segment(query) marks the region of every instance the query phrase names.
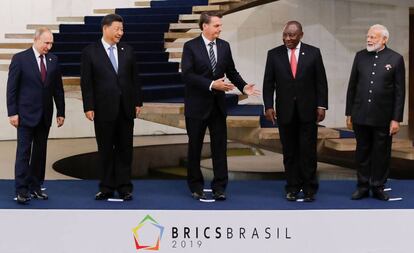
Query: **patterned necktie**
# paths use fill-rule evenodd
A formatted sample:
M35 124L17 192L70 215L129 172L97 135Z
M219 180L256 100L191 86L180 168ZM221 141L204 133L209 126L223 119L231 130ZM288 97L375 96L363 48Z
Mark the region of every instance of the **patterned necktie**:
M291 50L291 57L290 61L291 69L293 76L295 79L297 68L297 62L296 58L295 53L296 48L292 49Z
M41 79L44 84L46 80L47 73L44 61L43 58L44 60L44 55L41 55L39 56L40 60L40 67Z
M215 44L214 42L210 42L208 45L210 46L209 53L209 57L213 73L214 74L215 74L217 62L216 63L216 58L214 52L213 47Z
M114 69L117 74L118 72L118 68L115 57L113 50L116 49L112 46L110 47L109 48L109 57Z

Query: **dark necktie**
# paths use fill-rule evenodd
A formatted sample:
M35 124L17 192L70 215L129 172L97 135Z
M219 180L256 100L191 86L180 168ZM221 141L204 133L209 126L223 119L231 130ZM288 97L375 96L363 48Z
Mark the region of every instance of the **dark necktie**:
M209 52L209 56L212 69L213 73L214 74L215 74L216 68L217 63L216 60L214 52L213 47L215 43L214 42L210 42L208 45L210 46Z
M44 55L40 55L39 58L40 56L40 67L41 79L43 83L45 83L47 74L45 64L43 58L44 60Z

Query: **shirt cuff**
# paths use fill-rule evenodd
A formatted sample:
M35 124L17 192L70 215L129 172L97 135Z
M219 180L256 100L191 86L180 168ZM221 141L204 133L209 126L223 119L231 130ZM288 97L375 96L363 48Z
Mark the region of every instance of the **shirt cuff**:
M212 91L212 86L214 82L215 81L212 81L209 87L209 90Z
M327 110L326 109L326 107L317 106L319 107L316 108L321 109Z

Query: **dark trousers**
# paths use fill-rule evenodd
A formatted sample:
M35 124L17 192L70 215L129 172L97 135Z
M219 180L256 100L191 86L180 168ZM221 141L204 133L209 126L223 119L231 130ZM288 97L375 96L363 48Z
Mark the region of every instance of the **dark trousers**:
M228 182L227 153L227 137L226 118L216 105L214 107L208 118L203 120L186 117L186 124L187 134L189 139L188 144L188 156L187 179L188 185L191 191L191 192L202 191L204 187L204 179L200 167L201 154L206 128L208 127L210 135L214 177L211 183L211 189L214 191L224 191Z
M47 141L50 127L45 125L42 120L37 126L33 127L19 126L17 129L17 144L15 170L15 183L16 193L26 194L30 191L36 191L40 190L45 178L45 170L47 147Z
M285 172L287 183L284 189L288 192L299 192L302 188L305 193L316 193L318 189L318 182L316 174L317 166L317 151L316 147L317 141L317 124L314 122L300 122L297 111L296 110L290 123L286 124L279 124L279 132L283 150L283 161L285 169Z
M133 146L133 133L134 123L133 119L128 119L123 112L121 108L117 119L113 121L94 121L95 132L98 149L98 153L100 160L100 181L99 188L101 192L108 193L116 190L121 193L132 192L133 188L131 181L131 170Z
M357 167L357 175L358 181L357 186L361 188L367 188L372 187L379 188L383 188L388 176L391 152L392 137L389 134L389 127L378 127L355 124L352 125L356 136L357 144L355 156Z

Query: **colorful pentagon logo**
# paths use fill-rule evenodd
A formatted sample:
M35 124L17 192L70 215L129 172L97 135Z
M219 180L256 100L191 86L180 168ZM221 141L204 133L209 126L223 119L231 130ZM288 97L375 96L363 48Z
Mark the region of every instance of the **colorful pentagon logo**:
M160 248L160 242L162 238L164 227L162 226L149 215L146 215L144 219L139 223L137 227L133 228L133 232L135 244L137 250L145 250L158 251Z

